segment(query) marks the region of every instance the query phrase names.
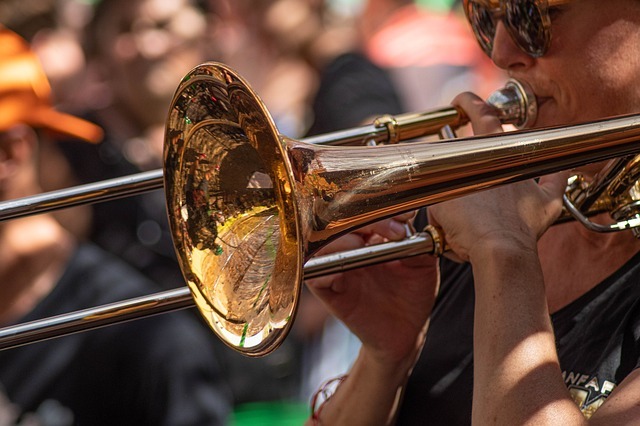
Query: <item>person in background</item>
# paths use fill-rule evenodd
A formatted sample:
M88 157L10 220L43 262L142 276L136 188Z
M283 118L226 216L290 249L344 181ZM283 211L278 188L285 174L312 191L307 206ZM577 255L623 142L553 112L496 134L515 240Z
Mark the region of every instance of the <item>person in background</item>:
M80 99L78 95L83 92L84 71L87 66L81 44L81 33L86 22L90 5L76 0L63 0L27 1L7 0L0 5L0 23L15 32L29 42L32 50L38 57L51 86L52 97L57 107L67 112L79 115L83 109L79 104ZM70 187L80 183L74 174L58 143L44 145L41 149L41 155L49 160L40 164L42 168L39 173L47 179L41 179L42 190L46 192L57 189ZM91 207L86 205L56 211L51 214L66 228L76 235L85 237L91 225Z
M439 225L457 263L449 259L413 258L311 281L308 287L363 341L357 361L330 398L315 409L309 424L390 424L479 425L636 424L639 417L640 311L640 243L629 230L607 234L593 233L575 221L551 226L560 214L568 172L481 192L427 208L433 225ZM640 95L633 82L640 69L637 59L640 42L640 3L632 0L555 2L542 0L493 2L464 0L466 14L484 52L510 76L530 84L537 98L539 111L535 127L568 125L617 115L640 112ZM475 134L501 133L502 128L494 110L472 93L463 93L452 101L469 115ZM326 250L342 250L364 245L372 234L398 240L397 221L389 220L347 236ZM593 164L576 169L591 181L605 165ZM591 220L610 222L605 213Z
M102 126L105 131L105 140L98 146L68 141L61 145L80 182L93 182L161 167L165 120L175 91L185 74L195 66L205 61L222 60L226 54L221 47L229 42L219 32L222 3L190 0L110 0L97 3L84 33L87 69L83 90L84 115ZM175 251L168 226L164 191L156 191L147 194L92 206L93 224L87 238L129 263L152 280L159 289L183 287L185 283L175 257ZM299 377L299 347L295 341L287 341L271 356L258 359L250 359L227 348L205 324L195 311L188 311L202 329L205 343L213 346L225 381L231 390L232 411L229 422L238 424L256 413L267 415L261 408L272 405L271 415L279 415L281 407L289 417L295 409L299 419L307 415L307 404L298 401Z
M84 424L99 425L209 425L224 424L231 407L229 392L208 337L191 316L178 312L32 344L0 352L0 391L7 416L16 424L66 425ZM129 266L92 244L80 242L47 213L3 222L0 228L0 325L7 326L148 294L156 290L155 285ZM25 40L6 28L0 28L0 200L9 200L41 193L39 163L48 159L39 155L42 147L59 138L71 138L96 143L102 137L102 130L95 125L71 115L60 112L52 107L49 83L36 57Z
M254 2L148 1L102 1L93 5L75 0L64 0L33 9L33 13L44 15L43 19L15 19L16 27L31 35L51 77L56 100L62 100L62 105L96 121L104 127L107 138L98 147L73 140L44 145L48 161L43 164L46 190L127 175L161 165L162 134L169 103L178 83L190 68L206 60L223 60L241 68L240 74L250 76L285 132L300 132L303 127L300 117L306 115L306 93L313 78L311 70L297 54L293 38L281 33L283 18L301 18L286 22L302 26L316 19L315 10L305 8L306 1L264 2L259 8ZM167 228L163 191L158 191L141 197L132 197L88 207L95 215L82 215L74 208L55 212L57 220L60 213L70 213L72 221L63 224L82 238L91 239L129 262L158 284L159 289L183 286L184 282L174 258L173 247ZM223 345L212 332L204 328L217 353L225 381L229 383L237 413L231 421L239 424L248 417L273 415L284 421L296 416L300 419L307 415L307 397L300 397L302 345L295 339L289 339L269 357L250 359L235 353ZM78 59L71 42L79 42L85 49L86 57ZM71 161L53 161L60 146ZM245 11L240 20L231 19L238 9ZM44 22L45 28L34 27L33 22ZM269 13L269 24L259 19ZM90 218L88 232L83 219ZM69 59L63 55L69 52L74 53ZM144 128L154 128L147 134ZM61 173L66 168L70 174Z
M152 0L120 1L99 1L91 13L81 40L85 49L86 65L82 91L74 100L84 116L99 124L105 131L105 141L97 147L70 141L60 144L78 182L89 183L155 169L162 167L162 156L164 125L172 96L180 80L192 68L206 59L207 14L196 3L189 0L156 1ZM143 195L92 206L92 222L85 237L134 266L163 289L174 288L183 284L176 260L167 222L164 195L162 191L155 191Z
M472 90L482 97L487 96L505 82L507 74L492 65L491 60L478 49L472 32L466 24L458 1L444 0L369 0L365 4L361 29L365 42L363 50L374 63L387 71L398 88L409 111L418 111L448 104L453 97L463 91Z

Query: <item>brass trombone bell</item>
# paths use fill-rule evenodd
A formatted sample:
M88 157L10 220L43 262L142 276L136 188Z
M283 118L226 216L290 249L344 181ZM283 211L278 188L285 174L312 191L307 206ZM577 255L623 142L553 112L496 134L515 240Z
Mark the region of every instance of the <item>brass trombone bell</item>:
M572 126L462 139L452 142L340 147L314 144L291 139L279 134L273 121L261 100L238 74L222 64L208 63L197 67L186 76L176 91L167 122L164 157L165 190L170 225L181 269L199 310L213 331L229 346L246 355L257 356L268 354L282 342L292 323L298 302L305 262L320 248L332 240L361 226L404 212L479 190L611 158L639 152L640 118L632 116ZM402 120L386 120L385 127L391 122L389 134L420 136L424 134L411 123L407 132ZM439 123L443 125L462 123L461 114L449 111L458 121Z

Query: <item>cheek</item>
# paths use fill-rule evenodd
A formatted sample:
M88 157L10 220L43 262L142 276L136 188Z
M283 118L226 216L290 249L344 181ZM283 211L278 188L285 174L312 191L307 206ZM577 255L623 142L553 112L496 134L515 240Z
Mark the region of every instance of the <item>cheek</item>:
M620 20L612 23L602 30L592 35L587 41L582 69L576 69L575 73L582 76L581 80L585 82L580 89L583 100L599 110L602 115L616 115L635 111L640 104L635 82L640 72L640 58L637 52L637 47L640 43L640 35L637 24L626 21Z

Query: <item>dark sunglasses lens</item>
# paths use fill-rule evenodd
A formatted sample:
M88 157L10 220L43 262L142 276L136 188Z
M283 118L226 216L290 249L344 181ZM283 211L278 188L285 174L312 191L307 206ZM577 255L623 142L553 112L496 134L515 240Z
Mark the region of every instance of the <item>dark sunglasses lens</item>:
M477 39L482 48L487 55L491 56L496 27L494 19L490 11L484 6L473 1L469 1L466 6L466 12L472 28Z
M545 53L547 45L547 32L545 28L541 11L537 4L537 0L515 0L506 2L505 7L505 20L512 36L522 49L533 57L540 57Z

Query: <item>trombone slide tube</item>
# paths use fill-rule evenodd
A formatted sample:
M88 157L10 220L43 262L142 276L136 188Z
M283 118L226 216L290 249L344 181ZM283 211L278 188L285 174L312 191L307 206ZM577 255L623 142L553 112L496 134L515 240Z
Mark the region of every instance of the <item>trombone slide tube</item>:
M342 252L339 252L316 257L307 261L304 267L304 279L310 279L363 267L424 254L433 254L436 249L433 239L429 233L422 232L401 241L383 243Z
M126 176L49 192L27 197L6 201L0 203L0 221L19 218L30 215L43 213L60 209L82 205L113 200L139 194L157 189L163 188L163 174L162 169Z
M100 328L150 316L193 307L195 303L187 286L161 292L42 319L6 327L0 329L0 350L10 349L76 333ZM419 233L402 241L385 243L353 250L316 257L308 261L304 268L306 280L335 273L423 254L431 254L434 250L433 241L428 233Z
M375 221L432 204L502 184L514 182L613 158L637 153L640 149L640 115L630 115L571 126L524 131L462 139L434 144L424 143L391 145L376 147L365 154L362 147L309 147L303 143L291 140L286 140L288 156L301 161L291 163L296 182L307 194L319 193L323 196L301 197L301 234L306 244L305 255L309 256L328 242L338 236ZM312 186L313 182L322 182L325 188L338 188L331 197Z
M154 170L53 191L17 199L0 202L0 222L18 218L77 206L109 201L130 196L139 195L143 193L164 188L163 169ZM331 145L336 146L357 144L362 145L367 142L384 143L390 140L390 129L386 126L372 124L310 137L301 139L301 142L320 145ZM407 126L403 131L403 138L424 136L435 130L443 123L456 123L460 122L457 110L451 107L422 113L405 114L397 117L400 126ZM420 124L424 130L418 130Z
M188 288L184 287L176 289L86 309L7 327L0 329L0 350L8 349L46 340L53 338L124 322L139 318L176 310L191 307L194 303Z

